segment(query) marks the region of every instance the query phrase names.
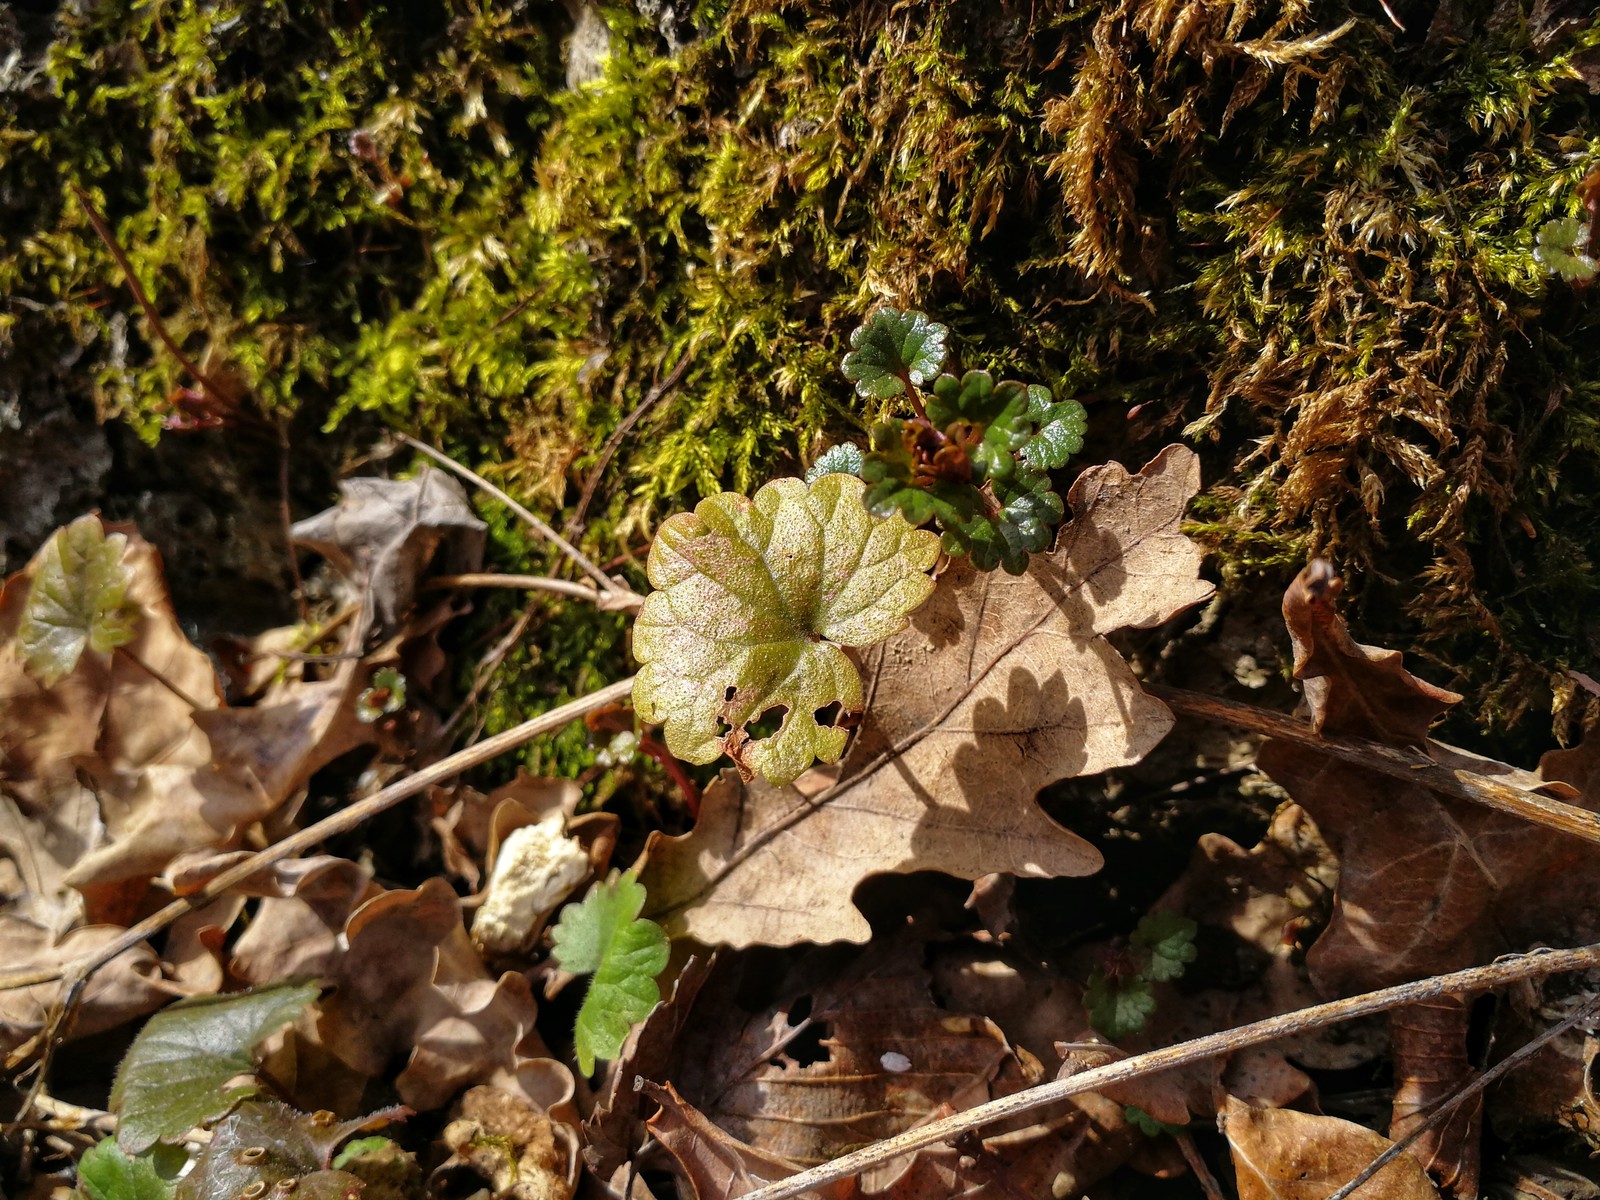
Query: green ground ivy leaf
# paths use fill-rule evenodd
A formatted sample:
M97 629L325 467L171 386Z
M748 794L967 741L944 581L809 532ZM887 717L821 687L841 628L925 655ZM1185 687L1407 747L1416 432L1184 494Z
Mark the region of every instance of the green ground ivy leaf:
M843 372L854 384L858 395L867 399L888 399L905 393L904 377L917 385L924 385L937 375L944 362L948 329L919 312L905 312L885 307L875 311L850 336L851 351L844 356L841 364Z
M1024 471L1011 481L994 488L1000 509L997 513L981 515L961 524L947 527L944 537L947 552L967 554L980 570L994 570L998 565L1014 576L1026 572L1030 554L1045 550L1050 545L1055 526L1063 519L1065 509L1060 496L1050 489L1048 478Z
M132 573L123 560L128 541L123 534L106 534L97 516L84 516L53 534L36 566L17 637L25 665L45 686L52 686L75 668L86 648L105 653L132 639L138 612L126 601Z
M562 970L593 975L576 1021L575 1051L583 1074L592 1074L596 1058L615 1058L633 1025L646 1017L661 997L655 980L668 963L669 947L667 936L656 923L638 918L646 900L646 892L633 873L613 874L593 887L580 903L567 905L552 932L553 953Z
M1171 912L1159 911L1148 914L1141 919L1130 940L1132 947L1149 953L1150 961L1143 971L1144 976L1152 981L1167 982L1181 977L1187 965L1195 960L1197 951L1193 943L1198 927L1195 921Z
M1016 452L1025 445L1033 432L1028 417L1028 395L1023 385L1009 381L996 384L987 371L967 371L958 381L953 375L941 375L935 383L927 408L929 420L949 433L952 423L965 421L983 429L981 440L969 449L968 454L977 481L1008 479L1016 469Z
M1040 385L1028 385L1028 420L1037 427L1037 433L1021 448L1021 456L1027 466L1037 471L1058 469L1064 466L1072 455L1081 451L1088 417L1083 406L1074 399L1052 404L1050 390Z
M693 513L678 514L663 524L649 554L648 575L654 586L634 626L634 652L641 664L632 695L641 719L664 724L667 746L682 760L705 764L727 752L747 779L758 773L777 785L789 783L816 760L837 761L849 736L838 718L860 712L864 700L859 672L842 648L868 646L894 634L934 589L927 572L937 559L938 541L933 533L914 529L899 516L875 517L863 505L864 483L850 475L829 474L808 485L797 479L780 479L763 486L751 500L728 492L702 500ZM745 727L776 709L784 713L776 733L753 738Z
M829 473L841 473L851 475L860 475L864 461L863 451L853 443L846 442L833 446L818 459L806 474L805 481L809 484Z
M134 1040L117 1071L110 1098L110 1108L120 1114L118 1144L134 1154L163 1139L173 1139L204 1122L224 1115L238 1100L257 1090L249 1085L223 1091L228 1081L251 1070L251 1051L264 1038L294 1019L319 993L316 983L278 985L240 994L202 997L177 1002L151 1017Z
M106 1138L85 1152L78 1163L78 1194L90 1200L172 1200L176 1174L187 1160L187 1155L173 1148L159 1147L149 1154L130 1156L119 1147L114 1139Z
M1124 1110L1124 1118L1148 1137L1156 1137L1185 1132L1186 1126L1164 1122L1152 1116L1136 1105L1127 1105Z
M1083 1002L1094 1028L1113 1042L1141 1031L1148 1017L1156 1010L1157 1002L1149 982L1140 976L1113 977L1097 970L1091 976L1083 994Z

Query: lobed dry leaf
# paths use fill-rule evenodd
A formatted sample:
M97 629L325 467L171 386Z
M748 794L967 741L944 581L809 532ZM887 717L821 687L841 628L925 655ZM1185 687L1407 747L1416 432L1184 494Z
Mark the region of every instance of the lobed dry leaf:
M695 830L679 838L652 837L643 879L652 899L648 914L675 935L731 946L867 940L870 927L851 902L852 889L870 873L936 870L971 879L998 871L1033 877L1089 874L1101 865L1094 848L1047 818L1034 799L1047 783L1137 761L1165 734L1173 719L1164 705L1147 695L1105 636L1118 628L1154 626L1207 597L1212 586L1197 577L1202 553L1179 529L1183 513L1200 482L1196 455L1172 446L1135 476L1114 463L1086 470L1068 494L1074 517L1049 555L1036 555L1024 577L978 572L963 560L954 562L909 627L864 654L868 716L836 775L815 772L789 788L740 781L728 771L705 794Z

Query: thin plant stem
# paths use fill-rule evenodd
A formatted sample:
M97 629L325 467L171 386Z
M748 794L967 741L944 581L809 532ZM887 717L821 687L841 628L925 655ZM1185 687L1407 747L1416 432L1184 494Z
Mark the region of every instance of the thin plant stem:
M1542 950L1506 957L1494 963L1310 1007L1135 1056L1065 1077L977 1106L873 1144L748 1193L743 1200L785 1200L817 1191L905 1154L948 1141L977 1128L1042 1108L1075 1096L1224 1055L1252 1046L1444 995L1485 991L1528 978L1600 966L1600 943L1568 950Z
M597 605L603 611L632 611L642 607L645 598L629 590L614 589L599 592L591 583L565 580L544 576L490 573L467 573L432 577L424 585L431 589L493 587L544 591L581 599Z
M682 354L672 370L665 379L654 385L636 407L627 414L607 438L587 478L577 506L571 519L567 524L567 532L574 535L583 528L587 512L603 475L624 438L645 414L681 383L693 359L694 346Z
M625 585L609 577L581 551L547 523L486 479L434 448L402 432L397 437L407 445L431 458L442 466L472 483L504 504L541 536L556 546L587 574L597 582L603 591L630 591Z

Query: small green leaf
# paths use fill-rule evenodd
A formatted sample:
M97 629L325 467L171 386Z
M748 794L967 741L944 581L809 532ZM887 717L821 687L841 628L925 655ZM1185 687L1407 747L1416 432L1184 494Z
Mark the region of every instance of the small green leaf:
M639 918L647 895L634 874L613 872L609 879L592 887L581 903L567 905L552 932L553 954L563 970L594 975L576 1021L575 1048L582 1073L592 1075L596 1058L615 1058L633 1025L645 1018L661 997L655 979L666 967L669 954L668 938L657 924Z
M1026 571L1030 554L1049 548L1055 526L1064 517L1064 506L1059 496L1049 488L1047 478L1023 471L1007 484L998 485L993 489L1001 506L999 513L982 515L946 529L944 544L947 552L968 554L978 569L988 571L1002 566L1009 574L1020 575Z
M112 1138L106 1138L85 1152L78 1163L78 1191L89 1200L171 1200L175 1187L175 1177L188 1158L181 1152L172 1153L170 1148L158 1147L150 1153L133 1156L126 1154Z
M841 366L846 377L855 383L857 395L869 399L888 399L905 393L905 377L920 386L933 379L943 365L948 329L919 312L904 312L888 307L877 309L850 337L851 351L844 356Z
M1130 940L1132 947L1149 952L1150 960L1143 974L1152 981L1167 982L1181 977L1187 964L1195 961L1197 950L1193 943L1198 927L1195 921L1171 912L1159 911L1150 913L1141 919Z
M383 1153L396 1144L393 1140L382 1136L375 1135L356 1139L345 1145L332 1160L331 1167L336 1170L344 1169L353 1161L366 1155Z
M836 473L860 476L864 459L863 451L853 443L845 442L832 447L817 460L806 474L805 480L808 485L827 474Z
M357 719L363 723L372 724L385 715L391 714L404 707L406 700L406 681L404 675L395 668L385 667L374 672L370 685L358 695L355 710Z
M1148 981L1137 976L1112 978L1097 970L1091 976L1082 998L1094 1028L1113 1042L1141 1031L1147 1018L1156 1010L1157 1003Z
M1537 235L1534 254L1552 273L1570 282L1586 282L1593 279L1600 267L1592 253L1593 248L1588 245L1588 225L1576 217L1549 221L1541 227Z
M1009 381L996 385L988 371L967 371L959 380L950 375L939 376L927 406L929 420L943 429L948 436L956 436L959 430L951 427L962 421L982 431L980 440L967 451L976 482L1009 480L1016 468L1016 455L1033 433L1028 417L1029 400L1023 384Z
M1028 418L1038 431L1021 449L1021 457L1030 468L1039 471L1059 469L1065 465L1072 455L1081 451L1087 423L1087 413L1076 399L1052 403L1049 390L1039 385L1029 385L1027 390L1029 399Z
M1126 1120L1148 1137L1156 1137L1185 1132L1186 1126L1167 1123L1155 1118L1136 1105L1125 1106L1124 1115Z
M74 670L86 648L105 653L133 639L138 612L126 597L133 575L123 558L128 542L123 534L106 535L98 517L83 516L54 534L36 562L17 637L26 668L48 687Z
M216 1126L209 1144L179 1184L174 1200L235 1200L252 1197L281 1200L292 1195L293 1200L360 1200L364 1182L351 1172L329 1168L338 1147L372 1118L340 1122L328 1119L332 1114L299 1112L278 1101L246 1102Z
M180 1001L155 1014L137 1035L118 1069L110 1096L110 1107L121 1115L117 1143L134 1154L163 1139L174 1139L202 1123L224 1115L241 1099L257 1091L252 1085L223 1090L228 1081L249 1071L252 1065L251 1052L260 1041L295 1018L319 994L317 984L285 984L234 995L211 996Z
M797 479L773 480L750 499L727 492L702 501L692 514L678 514L663 524L649 554L648 575L657 590L648 597L634 626L634 652L641 665L633 690L635 708L643 721L664 723L667 746L682 760L705 764L728 752L747 778L756 773L781 786L793 780L816 759L833 763L842 753L849 734L824 712L837 703L845 713L859 713L864 700L859 672L842 647L868 646L897 632L934 587L926 572L937 559L937 539L896 516L876 518L863 505L863 481L835 472L808 485ZM781 724L768 736L753 737L745 730L773 710L782 710Z

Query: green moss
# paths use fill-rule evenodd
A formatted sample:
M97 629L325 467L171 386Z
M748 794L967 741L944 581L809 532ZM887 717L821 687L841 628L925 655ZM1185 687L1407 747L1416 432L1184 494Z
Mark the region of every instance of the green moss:
M24 375L82 342L78 371L102 408L156 435L180 372L151 342L63 181L80 182L104 207L176 337L273 411L366 412L434 438L548 511L572 510L605 437L686 354L690 366L623 442L587 515L586 542L602 558L640 546L660 514L724 486L747 490L867 423L835 366L845 331L882 297L945 320L966 362L1049 383L1090 403L1092 448L1134 458L1182 430L1206 448L1213 486L1196 519L1232 587L1275 586L1305 554L1330 553L1348 574L1366 636L1425 652L1440 679L1472 691L1482 720L1504 723L1573 698L1567 669L1594 669L1600 329L1590 295L1548 277L1531 252L1541 223L1578 212L1577 184L1600 160L1592 96L1600 26L1590 14L1537 28L1558 6L1499 7L1451 42L1398 33L1377 14L1338 25L1305 0L1055 4L966 1L910 9L769 2L697 8L683 24L700 32L674 55L632 8L607 6L613 48L600 79L571 92L563 84L564 9L548 4L154 2L135 9L103 0L69 8L30 36L33 84L0 94L0 293L0 341ZM622 657L617 633L584 640L550 628L540 670L571 690L580 663Z

